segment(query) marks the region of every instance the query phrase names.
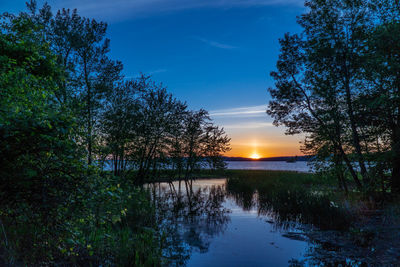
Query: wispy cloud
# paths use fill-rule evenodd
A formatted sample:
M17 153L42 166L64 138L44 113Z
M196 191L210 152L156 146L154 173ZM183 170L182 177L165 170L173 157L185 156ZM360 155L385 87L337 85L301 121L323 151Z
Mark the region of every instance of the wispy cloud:
M151 15L169 12L174 12L183 10L205 8L223 8L248 7L271 6L284 5L299 6L303 5L304 0L95 0L55 0L53 6L57 8L77 8L80 13L85 15L108 20L123 20L127 18L146 17Z
M129 75L124 77L124 79L128 80L131 79L136 79L140 77L141 77L142 74L149 76L151 76L155 74L167 72L169 70L165 69L154 69L156 70L145 72L143 72L137 73L133 75Z
M214 47L222 49L229 49L229 50L233 49L237 49L238 47L227 44L226 44L211 40L199 37L194 37L194 39L198 40L212 47Z
M266 111L266 105L260 105L256 106L240 107L236 108L224 109L211 111L210 114L213 117L220 117L224 116L229 117L247 117L264 116Z

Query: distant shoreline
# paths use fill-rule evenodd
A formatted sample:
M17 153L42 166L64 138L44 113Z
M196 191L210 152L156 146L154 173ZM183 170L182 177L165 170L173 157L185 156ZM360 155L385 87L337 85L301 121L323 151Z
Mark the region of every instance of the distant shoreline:
M253 173L254 174L264 173L282 174L280 175L297 173L302 174L308 174L313 175L315 173L292 170L275 170L253 169L227 169L223 171L218 173L209 173L208 170L205 170L193 175L190 179L199 180L214 180L212 179L219 180L226 179L234 177L239 174L249 174ZM184 178L178 179L179 178L162 177L158 177L158 178L148 182L147 184L160 183L177 182L181 181L184 182L185 180Z

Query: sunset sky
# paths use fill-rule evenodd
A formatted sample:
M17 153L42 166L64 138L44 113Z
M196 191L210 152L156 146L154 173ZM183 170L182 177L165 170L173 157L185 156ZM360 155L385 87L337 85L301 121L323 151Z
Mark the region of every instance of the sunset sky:
M262 157L301 155L300 146L301 136L285 136L283 128L277 128L272 125L272 120L265 112L270 97L266 89L274 84L268 73L274 70L279 51L278 39L287 32L299 32L299 27L296 23L296 17L304 11L303 0L53 0L48 0L54 10L64 7L77 8L80 15L105 21L109 23L108 36L111 40L111 56L122 61L125 68L124 72L127 77L137 77L140 72L151 75L155 81L161 82L179 99L187 102L190 109L205 108L217 124L223 127L231 138L232 150L226 155L249 157L255 153ZM0 12L17 12L25 10L25 0L1 0L0 5ZM37 1L40 7L44 1Z

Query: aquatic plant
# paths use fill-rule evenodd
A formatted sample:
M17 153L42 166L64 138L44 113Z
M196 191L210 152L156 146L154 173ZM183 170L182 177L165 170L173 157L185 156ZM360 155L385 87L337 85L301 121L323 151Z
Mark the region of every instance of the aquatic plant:
M256 206L260 214L268 215L274 218L276 224L282 227L289 227L297 223L310 224L321 229L334 229L339 230L346 229L351 225L352 217L351 213L345 208L332 201L332 196L327 192L321 191L317 193L314 190L314 185L318 183L317 177L312 174L289 172L259 171L255 171L249 172L244 171L240 172L232 172L230 177L227 181L227 193L234 198L237 204L246 209ZM255 193L257 197L254 197Z

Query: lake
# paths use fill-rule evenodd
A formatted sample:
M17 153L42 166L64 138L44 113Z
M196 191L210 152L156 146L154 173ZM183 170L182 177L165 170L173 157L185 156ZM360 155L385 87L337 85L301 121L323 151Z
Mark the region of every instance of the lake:
M232 169L255 170L282 170L293 171L306 172L310 172L311 170L306 161L299 161L291 163L284 161L226 161L228 169ZM107 160L105 163L104 170L112 170L111 161ZM166 168L168 169L168 165Z
M189 189L182 181L181 185L177 182L156 184L152 185L153 193L158 196L159 212L163 212L163 222L170 227L175 239L170 245L172 249L167 257L175 259L171 265L201 266L288 266L291 261L302 260L309 246L307 242L297 238L292 238L287 234L300 233L295 227L278 227L274 221L274 216L260 215L256 202L257 194L251 196L250 205L246 204L248 196L238 196L228 191L226 187L226 179L200 179L193 182ZM268 164L260 164L264 167Z
M400 240L390 230L384 231L380 229L376 234L372 228L388 223L376 217L363 216L361 220L368 223L364 228L360 228L359 220L352 216L348 208L340 207L327 195L307 188L314 178L305 172L271 172L259 170L257 171L237 171L234 177L215 179L203 179L166 183L157 183L146 185L150 190L157 217L157 224L165 237L163 244L163 258L166 266L325 266L396 266L400 259ZM253 162L246 162L248 167ZM296 180L301 182L291 183Z
M289 163L285 161L226 161L228 170L229 169L237 169L260 170L285 170L289 171L310 172L311 170L309 166L308 166L306 161L298 161L291 163Z

